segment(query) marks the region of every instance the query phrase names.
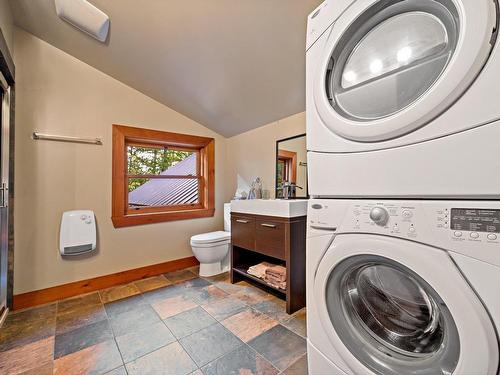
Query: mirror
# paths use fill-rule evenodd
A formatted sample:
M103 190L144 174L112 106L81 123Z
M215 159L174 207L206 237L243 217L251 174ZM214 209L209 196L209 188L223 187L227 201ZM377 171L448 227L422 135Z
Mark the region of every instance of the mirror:
M276 199L304 198L308 198L307 177L307 161L306 134L296 136L277 141L276 146ZM283 185L292 184L292 189L284 190ZM293 185L296 185L297 189L293 189Z

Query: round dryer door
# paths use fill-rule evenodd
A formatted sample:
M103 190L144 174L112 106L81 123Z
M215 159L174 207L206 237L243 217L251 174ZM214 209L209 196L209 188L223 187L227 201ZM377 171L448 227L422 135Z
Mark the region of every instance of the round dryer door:
M314 83L314 99L319 114L325 124L340 136L357 141L382 141L405 134L424 125L442 112L462 94L478 75L488 58L495 35L496 25L496 10L493 0L394 0L386 1L360 0L351 5L334 25L325 47L325 53L318 68L318 75Z
M365 373L368 369L372 374L385 375L415 374L424 375L475 374L490 375L497 374L498 347L494 328L485 309L445 252L418 244L396 239L385 240L378 236L340 235L320 264L314 285L315 300L323 326L335 348L354 373Z

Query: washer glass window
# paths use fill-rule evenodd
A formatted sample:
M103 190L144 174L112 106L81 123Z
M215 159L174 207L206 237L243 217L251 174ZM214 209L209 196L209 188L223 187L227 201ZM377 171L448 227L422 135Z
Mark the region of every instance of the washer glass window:
M326 79L326 89L331 105L345 117L359 121L368 121L390 116L402 110L420 98L439 78L447 66L456 48L459 30L458 13L452 2L447 0L410 0L391 4L379 2L358 18L344 34L332 53Z
M400 264L385 258L367 255L349 258L335 267L330 275L325 293L328 312L333 325L340 338L354 356L377 375L396 375L410 373L425 375L451 374L457 365L460 352L459 336L455 323L447 306L431 286L411 270Z

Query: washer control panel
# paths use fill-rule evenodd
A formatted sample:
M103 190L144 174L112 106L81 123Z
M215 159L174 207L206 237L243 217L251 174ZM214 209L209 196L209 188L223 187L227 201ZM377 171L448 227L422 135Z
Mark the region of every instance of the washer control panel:
M462 241L467 239L477 241L495 241L498 239L500 232L500 209L472 208L462 207L460 208L451 208L449 212L450 230L453 231L453 237L457 240L461 240Z
M338 234L346 233L374 234L411 240L462 254L500 266L500 201L460 201L380 200L310 199L308 212L309 236L321 235L328 231Z
M360 201L362 203L354 204L351 209L351 213L353 217L354 231L383 233L398 236L414 238L418 236L418 216L415 211L416 207L412 205L400 205L396 203L388 202L366 202Z

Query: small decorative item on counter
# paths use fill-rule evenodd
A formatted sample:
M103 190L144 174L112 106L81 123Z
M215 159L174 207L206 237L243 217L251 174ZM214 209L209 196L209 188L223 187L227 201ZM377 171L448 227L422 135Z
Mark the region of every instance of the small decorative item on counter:
M267 200L271 199L270 198L270 191L266 189L265 188L262 192L262 199Z
M248 195L248 199L261 199L262 197L262 183L260 177L256 177L252 183L251 188Z
M236 200L243 200L247 199L248 195L248 190L249 192L250 187L246 181L238 174L237 177L237 189L235 193L234 198Z

